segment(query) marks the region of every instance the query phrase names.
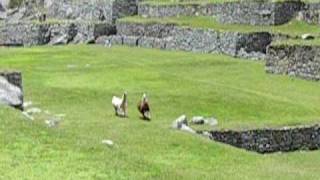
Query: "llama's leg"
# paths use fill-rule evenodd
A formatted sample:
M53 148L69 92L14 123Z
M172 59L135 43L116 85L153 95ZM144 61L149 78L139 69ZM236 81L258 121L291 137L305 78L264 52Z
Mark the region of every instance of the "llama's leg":
M115 115L118 116L118 108L116 107L114 107L115 111Z
M127 109L126 106L123 107L124 117L128 117L127 113Z

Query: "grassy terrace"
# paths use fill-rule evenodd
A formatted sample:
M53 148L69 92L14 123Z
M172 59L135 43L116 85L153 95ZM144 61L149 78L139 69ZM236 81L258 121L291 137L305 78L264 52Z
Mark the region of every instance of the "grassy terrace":
M0 48L0 69L22 69L26 101L30 100L41 109L56 113L67 114L57 129L45 128L43 117L39 116L32 122L25 120L21 114L9 108L0 107L0 179L74 179L230 179L320 179L320 151L268 155L264 156L238 149L188 134L170 129L171 122L178 116L185 112L188 116L197 115L215 115L219 121L219 128L245 128L316 123L320 116L320 82L312 82L281 76L264 74L264 64L260 62L243 61L226 56L185 53L123 47L115 47L108 49L98 46L59 46L61 47ZM119 94L124 90L129 91L129 119L116 119L110 103L112 95ZM153 109L153 122L144 122L139 119L135 105L143 91L148 92ZM101 144L102 139L112 139L117 145L113 148L109 148Z
M318 25L311 25L307 23L299 21L293 21L287 24L278 26L258 26L246 25L224 24L218 23L214 17L179 17L157 18L144 18L137 16L128 17L118 20L121 22L147 23L157 23L166 24L170 23L171 24L175 24L181 26L185 26L197 28L201 28L212 29L222 31L248 32L256 32L267 31L273 33L277 33L286 34L292 36L299 36L306 33L309 33L317 37L320 37L320 30Z

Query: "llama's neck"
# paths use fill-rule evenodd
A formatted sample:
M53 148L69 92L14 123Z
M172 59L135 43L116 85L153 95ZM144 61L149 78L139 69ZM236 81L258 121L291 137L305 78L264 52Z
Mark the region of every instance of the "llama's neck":
M127 101L127 96L128 95L124 94L122 99L122 103L126 103Z

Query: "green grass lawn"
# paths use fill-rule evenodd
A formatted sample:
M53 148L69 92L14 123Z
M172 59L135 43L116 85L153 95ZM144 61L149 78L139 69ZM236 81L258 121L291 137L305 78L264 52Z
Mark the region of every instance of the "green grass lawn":
M222 24L217 22L216 18L212 17L206 17L202 16L196 17L184 17L186 16L178 17L154 18L145 18L138 16L132 16L130 17L126 17L117 21L122 22L144 23L149 24L155 23L164 24L175 24L179 26L185 26L189 27L198 28L213 29L219 31L244 32L266 32L286 34L292 36L300 36L307 33L311 34L317 37L320 37L320 31L318 25L311 25L305 22L294 20L286 24L277 26L256 26L250 25L228 24Z
M244 61L221 55L196 54L123 47L114 47L110 49L99 46L86 46L50 47L19 48L0 48L0 69L17 69L23 72L25 99L33 101L36 106L54 113L62 113L66 114L58 129L50 129L45 126L44 118L40 116L34 121L30 122L14 109L0 107L0 179L172 179L320 179L320 151L308 152L297 152L285 154L260 155L210 141L201 137L173 130L169 127L173 120L185 112L188 116L199 115L215 116L219 122L218 128L235 128L278 127L286 125L309 124L318 122L320 115L320 83L281 76L264 74L264 62ZM129 93L129 119L115 118L111 102L112 95L119 95L125 90ZM153 121L145 122L140 120L135 106L143 91L149 94L153 111ZM111 139L116 143L115 147L111 148L101 144L102 139Z

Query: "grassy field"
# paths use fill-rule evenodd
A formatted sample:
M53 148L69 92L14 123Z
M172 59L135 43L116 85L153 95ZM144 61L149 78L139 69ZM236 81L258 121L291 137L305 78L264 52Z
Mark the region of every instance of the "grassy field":
M319 25L311 25L305 22L299 21L294 20L286 24L277 26L256 26L250 25L228 24L222 24L218 22L214 17L205 17L201 16L197 17L178 17L156 18L145 18L138 16L132 16L130 17L123 18L117 21L124 22L145 23L150 24L154 23L167 24L175 24L181 26L185 26L189 27L198 28L212 29L220 31L243 32L265 32L278 33L285 34L293 36L300 36L308 33L317 37L320 36Z
M178 131L172 130L170 126L173 120L185 112L188 116L199 115L215 116L219 122L218 128L234 128L277 127L287 125L308 124L318 122L320 115L320 83L280 76L264 74L264 62L240 60L221 55L208 55L179 52L169 52L154 50L124 47L114 47L110 49L98 46L60 46L62 47L0 48L0 69L17 69L23 72L25 99L33 102L36 106L54 113L62 113L67 114L57 129L50 129L46 127L42 116L37 117L35 121L28 121L16 110L0 107L0 179L172 179L320 179L320 152L297 152L285 154L259 155ZM129 119L120 119L115 117L110 103L112 95L120 95L125 89L129 94ZM149 94L153 110L153 122L145 122L140 120L135 106L143 91ZM100 143L104 139L112 139L116 144L112 149Z

